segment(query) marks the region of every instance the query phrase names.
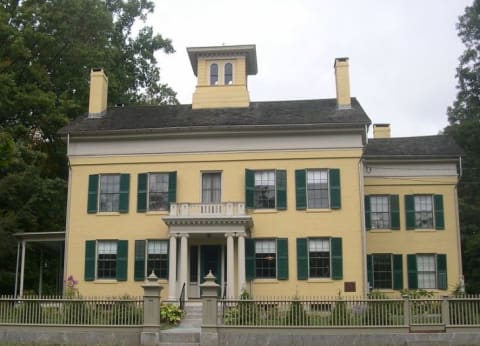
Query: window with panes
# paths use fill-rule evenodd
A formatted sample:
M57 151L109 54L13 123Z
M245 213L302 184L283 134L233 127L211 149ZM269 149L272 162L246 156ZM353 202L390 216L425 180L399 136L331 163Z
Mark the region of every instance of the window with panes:
M202 203L221 203L221 172L209 172L202 174Z
M224 69L225 67L224 80L224 84L227 85L231 85L233 82L233 71L232 64L230 63L226 63Z
M433 228L433 199L431 195L414 195L415 221L415 228Z
M373 261L373 288L378 289L392 289L392 256L389 254L376 254L372 255Z
M328 170L307 170L307 204L308 208L329 208L329 191Z
M435 255L416 255L417 265L417 272L418 288L427 289L432 289L437 288L436 277L437 277L436 268L436 264Z
M168 270L168 242L163 240L148 240L147 245L147 276L154 272L157 277L162 278L166 278Z
M116 277L117 246L117 241L98 241L97 244L98 248L97 249L97 279L115 279Z
M309 255L309 277L314 278L330 278L330 269L331 265L330 256L330 239L308 239Z
M217 85L218 83L218 64L214 63L210 65L210 85Z
M150 211L168 210L169 205L168 197L169 191L169 173L150 173L148 176L148 207Z
M370 207L371 229L390 229L390 213L389 196L370 196Z
M109 174L107 175L100 175L100 185L99 212L119 212L120 190L120 174Z
M275 208L275 198L276 194L275 185L275 170L269 170L267 171L255 171L254 180L254 208Z
M276 241L272 239L273 240L255 240L255 278L276 278Z

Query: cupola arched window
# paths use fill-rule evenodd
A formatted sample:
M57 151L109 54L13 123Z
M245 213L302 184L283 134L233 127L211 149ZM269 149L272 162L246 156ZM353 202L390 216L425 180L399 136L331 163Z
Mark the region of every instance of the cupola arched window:
M232 68L232 64L230 63L226 63L225 66L224 77L224 81L225 85L229 85L233 83L233 77Z
M218 65L215 63L210 65L210 85L217 85L218 83Z

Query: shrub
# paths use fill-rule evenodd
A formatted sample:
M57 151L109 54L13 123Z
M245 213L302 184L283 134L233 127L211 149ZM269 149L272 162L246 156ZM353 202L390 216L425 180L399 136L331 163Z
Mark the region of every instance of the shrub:
M434 296L434 292L429 291L422 289L402 289L400 292L402 296L406 296L410 299L433 298Z
M178 306L173 304L163 304L161 305L160 314L161 322L166 323L170 325L176 325L180 322L184 315L184 311Z

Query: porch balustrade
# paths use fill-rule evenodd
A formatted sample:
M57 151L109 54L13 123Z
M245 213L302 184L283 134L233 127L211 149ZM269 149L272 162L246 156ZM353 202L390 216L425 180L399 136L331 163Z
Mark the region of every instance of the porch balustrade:
M224 202L222 203L172 203L170 207L170 212L169 216L180 217L223 217L242 216L246 216L245 207L245 202Z

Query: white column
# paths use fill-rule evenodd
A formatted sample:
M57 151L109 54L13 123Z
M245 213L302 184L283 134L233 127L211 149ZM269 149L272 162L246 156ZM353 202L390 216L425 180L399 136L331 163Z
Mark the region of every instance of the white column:
M177 252L176 235L170 235L169 254L169 278L168 289L169 287L168 298L170 300L177 300L176 287L176 283L177 261Z
M179 283L180 287L178 288L181 289L185 283L185 299L189 298L188 297L187 292L187 283L188 277L187 279L188 267L188 234L182 234L181 236L180 259L180 264Z
M245 235L244 233L240 233L239 235L238 233L238 259L237 263L238 269L238 295L240 296L241 293L246 289L245 284L246 286L245 260Z
M227 297L230 298L234 297L234 262L234 240L233 235L232 233L228 233L224 235L227 237Z
M25 261L26 244L26 240L22 240L22 244L21 263L20 282L20 291L19 293L20 297L23 297L24 283L24 279Z

